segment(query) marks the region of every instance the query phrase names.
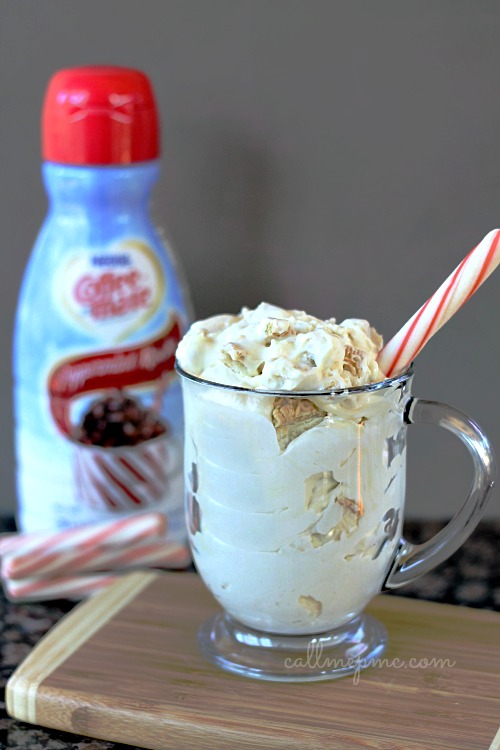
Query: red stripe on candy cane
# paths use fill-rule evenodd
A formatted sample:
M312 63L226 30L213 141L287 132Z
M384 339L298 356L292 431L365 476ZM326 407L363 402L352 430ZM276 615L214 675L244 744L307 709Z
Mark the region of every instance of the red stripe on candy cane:
M59 598L81 598L105 587L116 581L118 576L106 574L97 574L90 576L71 576L49 579L24 579L20 581L4 581L4 587L7 598L13 601L26 600L47 600Z
M411 361L416 357L423 347L425 343L431 335L441 316L443 310L445 309L446 303L450 296L462 271L466 264L469 254L459 265L453 274L449 284L444 291L433 317L428 326L425 333L419 342L413 350L410 356L406 357ZM422 313L426 308L434 299L434 297L430 297L422 308Z
M492 244L484 263L473 287L468 294L464 301L467 301L489 275L490 267L493 262L498 245L500 241L500 232L497 232L496 236Z
M500 230L493 230L473 249L436 291L415 314L386 345L378 355L379 366L386 376L390 377L403 371L417 355L428 341L472 295L500 263ZM435 308L431 318L428 322L424 322L426 313L430 312L431 308ZM479 264L479 271L475 270Z
M416 315L415 318L410 326L389 366L385 368L385 374L389 377L391 376L402 354L411 338L414 331L419 321L430 302L429 298Z
M167 520L163 513L152 511L147 513L135 514L122 519L79 526L67 529L61 532L42 532L19 534L13 534L6 538L0 539L1 546L2 562L9 565L9 576L16 572L16 578L25 573L36 561L41 565L51 564L59 554L68 553L74 554L98 547L102 549L124 548L145 540L157 539L166 533Z

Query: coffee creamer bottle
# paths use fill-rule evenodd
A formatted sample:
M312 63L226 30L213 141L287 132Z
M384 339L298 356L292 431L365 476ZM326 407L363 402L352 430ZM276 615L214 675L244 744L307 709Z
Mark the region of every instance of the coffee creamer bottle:
M56 530L82 523L116 518L132 512L156 509L166 512L170 537L184 540L182 469L182 408L180 388L173 368L175 349L188 324L189 302L170 249L151 222L149 211L150 192L159 175L159 125L153 91L145 74L126 68L89 66L56 72L48 86L42 116L43 176L49 199L49 211L34 248L21 288L15 331L14 360L18 508L18 525L22 531Z

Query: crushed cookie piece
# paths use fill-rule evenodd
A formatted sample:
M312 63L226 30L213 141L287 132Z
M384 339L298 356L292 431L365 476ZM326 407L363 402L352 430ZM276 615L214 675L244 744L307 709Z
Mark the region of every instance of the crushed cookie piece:
M354 500L339 494L335 499L335 503L339 504L343 509L342 517L328 532L324 533L314 532L310 534L311 545L315 548L322 546L327 543L340 540L344 532L346 536L350 536L358 527L361 513L358 503Z
M201 509L195 494L190 491L187 496L188 524L190 533L194 536L197 532L201 532Z
M198 472L198 468L196 463L192 462L191 466L191 470L188 476L193 493L197 492L199 488Z
M272 423L275 428L279 445L281 450L285 450L288 445L301 434L307 430L319 424L327 414L317 408L312 402L307 399L301 398L290 398L280 397L275 399L272 414Z
M322 513L328 506L331 498L331 494L341 483L336 480L331 471L326 471L313 474L305 480L305 490L306 498L305 507L308 511L310 509L318 514Z
M244 348L240 345L233 342L229 342L222 347L222 351L230 357L233 361L240 362L244 360L246 356L246 352Z
M268 320L265 326L265 334L268 338L272 338L276 339L295 335L296 331L290 322L283 319L273 318Z
M347 345L345 348L343 370L348 372L353 375L359 377L362 375L362 370L363 352L353 346Z
M301 607L309 614L313 617L317 617L321 615L322 611L322 603L311 596L307 596L301 595L298 600Z
M300 362L306 366L310 368L316 367L317 365L316 361L312 355L306 352L300 357Z
M336 498L335 502L345 509L345 511L356 516L361 516L360 510L358 504L355 499L348 498L342 495L340 495Z

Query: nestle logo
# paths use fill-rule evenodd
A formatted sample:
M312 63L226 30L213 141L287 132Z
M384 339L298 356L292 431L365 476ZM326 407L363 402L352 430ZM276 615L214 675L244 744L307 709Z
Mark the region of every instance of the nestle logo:
M92 265L102 267L118 267L129 266L131 263L130 257L126 254L113 254L111 255L105 255L93 256L91 261Z

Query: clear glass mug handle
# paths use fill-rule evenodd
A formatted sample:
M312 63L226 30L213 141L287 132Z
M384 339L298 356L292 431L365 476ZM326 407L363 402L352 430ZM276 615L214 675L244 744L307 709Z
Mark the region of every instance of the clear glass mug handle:
M476 423L461 412L444 404L415 398L410 398L405 413L406 424L421 423L429 423L443 427L457 436L467 447L472 457L474 468L474 476L469 494L465 502L452 519L439 533L423 544L414 545L402 538L390 567L382 590L399 588L419 577L447 559L459 548L475 528L483 514L493 486L496 472L495 459L489 441Z

